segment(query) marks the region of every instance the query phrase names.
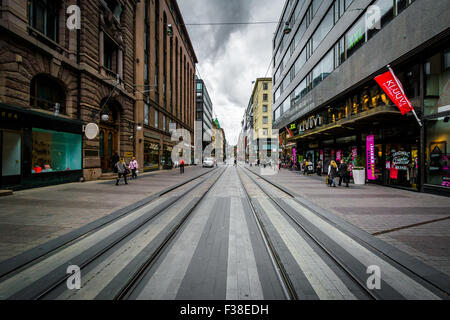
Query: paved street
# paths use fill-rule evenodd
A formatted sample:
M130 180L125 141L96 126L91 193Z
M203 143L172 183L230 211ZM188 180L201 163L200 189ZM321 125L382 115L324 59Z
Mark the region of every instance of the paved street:
M164 194L156 193L165 186L179 182L181 176L175 171L160 172L129 183L139 189L148 190L148 186L158 183L161 188L151 189L155 197L142 200L148 193L140 197L140 205L116 211L56 239L53 231L47 233L52 240L0 264L0 299L186 299L199 300L222 299L257 300L261 299L342 300L367 299L442 299L448 296L450 281L448 276L383 241L346 222L335 212L279 189L244 167L227 165L216 169L190 168L183 179L204 174ZM70 290L66 283L68 264L82 268L80 290ZM374 289L368 286L368 268L379 268L381 272L380 285ZM362 192L367 187L343 189L325 189L318 193L324 197L332 192ZM57 223L69 225L74 214L82 215L73 204L69 207L66 223L60 215ZM294 172L282 171L273 180L291 179L292 186L298 183ZM313 177L302 177L302 183L319 189L321 182ZM117 190L126 186L115 187L110 183L91 183L96 190L100 186ZM93 203L91 209L99 208L102 202L97 201L97 208ZM38 192L48 188L34 190L36 199ZM331 196L327 201L332 203L336 197ZM33 224L38 219L30 214ZM41 229L41 240L46 238ZM19 203L18 208L27 206Z
M349 188L342 187L332 188L325 185L325 176L309 175L303 175L298 172L282 168L277 175L265 177L300 195L306 199L339 216L347 221L389 243L403 251L450 275L450 198L398 189L371 184L361 185L350 184Z
M0 261L4 260L48 241L110 214L115 211L133 204L162 190L207 171L211 169L194 166L185 168L185 174L181 176L178 169L151 172L140 176L136 180L128 179L129 184L125 186L122 178L119 186L114 186L115 180L63 184L54 186L17 191L12 196L0 197Z

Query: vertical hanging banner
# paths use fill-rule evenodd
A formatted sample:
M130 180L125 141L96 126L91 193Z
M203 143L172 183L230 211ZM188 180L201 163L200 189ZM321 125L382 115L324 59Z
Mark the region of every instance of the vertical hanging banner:
M375 154L374 139L374 135L368 135L366 138L366 147L367 157L366 155L367 163L367 176L368 180L375 180Z
M402 86L400 82L389 65L387 65L388 71L374 78L374 79L399 109L402 115L412 111L416 119L420 126L422 125L416 114L414 109L411 103L408 99L405 94Z

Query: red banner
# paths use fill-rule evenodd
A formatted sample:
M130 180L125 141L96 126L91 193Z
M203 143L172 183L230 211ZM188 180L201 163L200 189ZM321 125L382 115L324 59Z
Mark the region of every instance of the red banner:
M389 97L401 111L402 115L406 114L408 112L414 110L410 102L404 93L403 88L400 82L391 71L389 71L376 77L375 76L375 80Z

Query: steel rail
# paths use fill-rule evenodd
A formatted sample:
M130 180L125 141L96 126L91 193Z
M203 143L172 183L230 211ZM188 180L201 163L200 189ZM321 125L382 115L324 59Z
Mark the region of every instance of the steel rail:
M264 187L253 178L244 171L247 176L254 182L263 193L267 196L280 208L282 212L286 215L320 248L324 251L326 255L330 258L360 287L363 291L367 293L369 297L375 300L380 300L381 298L366 286L364 282L362 281L355 275L353 273L337 256L327 249L325 245L316 237L294 217L290 213L285 210L278 200L267 192ZM250 170L246 168L250 172L257 175ZM287 194L291 196L289 193L285 192Z
M146 200L142 201L136 206L134 206L115 216L111 217L115 212L92 222L48 242L33 248L0 263L0 281L9 275L26 267L40 259L47 257L63 247L71 244L93 232L94 232L119 219L124 217L137 210L151 203L162 196L167 194L195 180L216 170L216 168L208 171L162 190L151 196ZM42 247L48 245L49 248L42 249ZM26 255L30 255L32 257L23 257ZM120 211L125 209L126 207L119 210ZM69 239L63 239L67 237Z
M114 298L114 300L121 300L129 298L133 293L137 287L145 277L150 269L158 259L161 255L164 250L169 244L173 239L178 232L183 226L192 213L198 206L204 198L207 195L223 174L227 168L226 166L220 173L208 189L197 199L192 207L188 211L181 220L171 231L165 238L162 242L149 258L142 264L132 277Z
M431 286L435 289L444 294L447 299L450 295L450 292L449 292L442 288L437 284L433 282L421 275L417 273L409 267L395 259L390 256L372 244L358 236L354 235L350 232L346 230L340 230L352 238L356 237L358 241L368 247L372 250L376 252L381 256L390 261L390 263L399 267L411 275L416 277ZM336 226L336 223L319 213L315 209L300 201L297 197L302 197L295 193L288 190L281 186L258 174L247 168L244 168L251 172L255 175L274 187L287 194L295 201L304 207L328 222Z
M135 227L130 230L120 237L98 252L89 259L81 264L79 266L81 270L99 258L103 254L111 249L116 245L128 237L136 232L144 226L149 222L164 212L171 207L177 202L181 199L185 197L190 193L196 190L197 187L207 181L216 173L212 170L208 172L213 172L209 177L203 179L197 183L192 187L185 193L171 201L169 200L169 204L164 206L154 214L149 217ZM46 290L42 292L36 297L33 299L42 299L51 292L66 281L71 275L66 275L58 281L50 285ZM224 173L222 172L220 175Z
M239 171L236 166L236 170L247 200L249 204L254 218L256 223L273 266L277 276L279 280L286 298L290 300L298 300L298 297L290 279L270 239L266 230L257 214L253 204L246 188L238 171Z

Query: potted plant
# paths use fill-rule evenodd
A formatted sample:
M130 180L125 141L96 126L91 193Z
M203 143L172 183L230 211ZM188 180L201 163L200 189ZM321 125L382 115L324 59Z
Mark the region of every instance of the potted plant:
M363 163L362 159L361 155L357 156L355 160L355 164L352 169L352 173L355 185L361 185L365 184L365 169L362 164Z

